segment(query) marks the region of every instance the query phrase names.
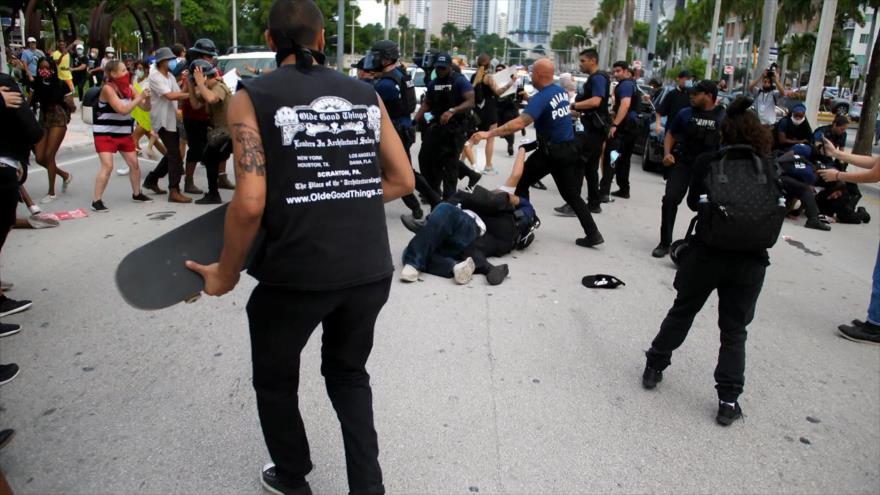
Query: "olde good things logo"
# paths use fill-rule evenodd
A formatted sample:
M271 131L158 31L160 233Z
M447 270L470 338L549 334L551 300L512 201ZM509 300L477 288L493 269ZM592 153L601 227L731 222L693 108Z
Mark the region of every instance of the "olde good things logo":
M380 139L381 113L378 105L355 105L342 98L325 96L314 100L311 104L293 107L281 107L276 112L274 121L276 126L281 129L283 146L288 146L296 144L295 139L299 133L305 133L304 140L309 140L321 134L328 134L335 135L345 132L354 132L357 136L372 131L377 143Z

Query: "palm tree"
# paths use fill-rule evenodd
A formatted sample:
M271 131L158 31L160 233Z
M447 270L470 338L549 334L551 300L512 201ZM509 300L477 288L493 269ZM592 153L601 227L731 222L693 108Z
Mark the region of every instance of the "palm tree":
M401 0L376 0L377 3L384 3L385 7L385 11L384 32L384 39L388 39L389 35L390 26L391 22L389 18L390 16L390 4L399 5Z
M401 51L401 59L405 54L406 40L409 33L410 25L410 21L406 15L401 15L397 21L398 30L401 35L403 41Z
M442 25L441 30L441 37L448 41L449 48L452 47L456 37L459 33L457 26L454 22L447 22Z

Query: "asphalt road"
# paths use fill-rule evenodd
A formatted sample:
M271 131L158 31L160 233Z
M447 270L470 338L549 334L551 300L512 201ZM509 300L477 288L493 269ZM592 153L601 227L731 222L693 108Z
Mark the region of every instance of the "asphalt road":
M489 287L482 276L465 286L427 275L410 286L395 280L390 299L378 321L375 347L370 363L383 468L388 493L814 493L879 493L880 485L880 347L849 342L836 335L836 325L865 316L880 225L880 195L876 186L866 188L863 203L875 219L869 226L835 225L830 233L804 229L802 221L786 221L783 239L771 250L771 263L749 339L746 390L740 400L747 418L724 430L714 423L716 400L712 375L718 349L717 300L712 296L657 390L649 392L639 386L644 354L673 298L673 263L649 256L657 241L663 180L640 170L637 161L633 173L633 198L607 205L597 220L607 242L598 249L582 249L573 242L580 234L576 219L553 216L551 208L561 203L554 186L531 195L544 224L531 248L507 257L512 276L501 286ZM113 276L116 264L130 250L207 210L197 205L132 204L126 178L114 176L104 200L113 211L63 222L58 229L14 231L3 251L2 277L16 284L9 297L33 299L33 309L3 320L23 324L23 332L0 342L0 362L18 362L22 375L0 390L0 427L14 427L19 434L0 454L0 464L17 494L260 493L258 470L268 458L256 415L244 305L255 282L247 276L233 293L151 313L129 308L116 292ZM309 480L316 494L347 492L340 431L319 372L319 339L313 336L302 361L301 403L315 466ZM76 177L70 191L44 210L55 211L89 207L97 161L89 151L65 150L62 161ZM385 207L395 262L410 237L397 218L407 209L399 200ZM588 290L579 283L583 275L613 273L628 284L616 290ZM44 195L45 174L36 171L28 182L32 195ZM499 145L495 164L506 175L512 163ZM682 235L690 213L681 210L677 230ZM500 185L503 175L483 178L486 185Z

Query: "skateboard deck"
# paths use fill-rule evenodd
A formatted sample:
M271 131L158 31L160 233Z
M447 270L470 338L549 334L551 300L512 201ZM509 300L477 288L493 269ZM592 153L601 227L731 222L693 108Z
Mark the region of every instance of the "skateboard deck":
M158 310L183 302L191 303L199 298L204 287L203 277L185 267L185 261L192 260L201 264L209 264L219 260L223 243L225 215L228 207L227 203L164 234L129 253L118 265L115 276L117 287L124 300L133 307L144 310ZM252 253L248 256L244 269L250 264Z

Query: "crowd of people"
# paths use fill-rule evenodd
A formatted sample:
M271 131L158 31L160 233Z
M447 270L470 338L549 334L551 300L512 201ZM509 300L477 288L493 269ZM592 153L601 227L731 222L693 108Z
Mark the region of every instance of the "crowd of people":
M97 50L62 43L47 57L33 40L14 62L20 78L0 74L0 186L2 193L0 248L13 224L19 200L34 208L24 187L30 154L49 172L49 189L41 204L55 200L57 178L64 193L74 178L55 161L73 110L90 98L84 82L93 79L94 145L100 161L91 209L106 212L103 194L112 175L114 154L122 155L135 203L153 201L145 192L167 195L169 203L190 203L190 194L205 194L195 203L221 204L221 188L235 189L227 214L224 248L218 264L186 266L204 276L206 293L219 296L234 288L259 225L267 232L248 271L260 282L247 306L254 363L254 384L262 427L273 463L262 470L262 484L275 493L310 493L305 477L312 468L297 400L299 354L318 323L324 323L323 373L343 430L350 489L358 493L384 493L366 364L372 345L375 320L388 297L393 270L382 203L401 198L412 213L400 219L415 234L402 253L401 281L412 284L425 272L466 284L481 273L492 286L504 282L510 268L488 260L530 247L541 224L529 195L550 174L564 203L555 212L578 218L582 232L575 245L593 249L606 242L595 220L612 201L631 199L630 166L644 98L627 61L603 62L594 48L580 52L580 70L590 77L580 88L570 73L555 77L553 62L542 58L529 67L534 94L526 93L515 74L503 82L492 76L507 67L491 65L488 55L478 56L476 73L468 79L450 54L431 50L421 60L428 88L421 103L394 41L378 41L357 65L359 82L323 66L323 16L311 0L275 0L270 13L267 39L279 66L263 76L242 81L235 95L222 79L213 42L202 38L191 47L161 47L145 61L117 60L109 47L99 63ZM880 160L845 153L847 119L813 130L805 120L803 105L794 105L781 121L776 120L778 81L766 72L752 94L720 106L718 82L682 75L657 105L656 131L663 134L665 191L660 203L660 242L651 255L659 258L672 254L677 265L675 299L647 353L642 384L654 390L710 293L718 290L721 348L715 373L719 424L727 426L743 416L738 400L744 385L746 328L752 320L769 260L767 251L778 238L784 216L805 210L808 227L829 231L829 222L866 223L870 220L855 183L880 180ZM867 320L840 327L847 339L880 343L880 257ZM492 191L477 185L484 173L495 173L494 138L506 138L513 168L502 186ZM678 207L684 200L698 215L679 250L671 241ZM163 155L157 166L142 178L138 159L141 138ZM6 298L9 282L0 286L0 318L26 310L32 303ZM464 163L485 140L485 167L481 173ZM207 193L196 187L193 173L200 162L207 170ZM534 125L536 139L515 147L512 136ZM0 364L0 385L14 379L19 367ZM234 152L237 185L225 178L225 163ZM2 323L0 338L20 331L18 325ZM420 134L421 147L415 161L409 150ZM847 172L846 162L871 170L859 173ZM0 445L12 434L0 431ZM353 132L357 140L338 137Z

